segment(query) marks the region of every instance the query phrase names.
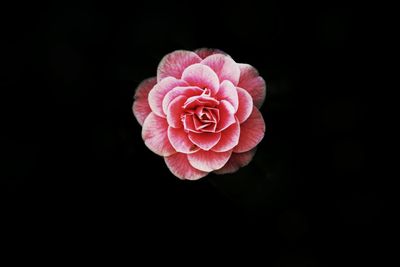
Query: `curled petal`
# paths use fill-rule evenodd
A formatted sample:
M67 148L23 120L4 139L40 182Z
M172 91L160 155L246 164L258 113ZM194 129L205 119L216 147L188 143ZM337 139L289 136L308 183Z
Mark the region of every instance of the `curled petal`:
M210 112L211 118L212 116L212 121L214 122L218 122L220 119L219 109L215 108L208 108L208 109Z
M253 103L251 95L246 91L243 89L239 87L237 87L238 96L239 100L239 106L236 115L239 120L240 123L242 123L248 119L253 110Z
M203 132L201 133L189 132L188 136L191 141L196 145L202 149L206 151L210 150L211 148L217 144L221 137L221 133Z
M211 95L215 95L218 91L219 87L219 80L217 74L209 67L205 65L201 64L194 64L185 69L182 75L182 79L186 81L188 83L193 86L197 86L203 89L207 88L211 91Z
M217 152L224 152L232 149L238 144L240 135L240 125L237 119L236 123L233 124L221 132L221 137L219 141L211 150Z
M197 116L193 116L193 120L194 124L196 130L200 131L205 128L207 127L212 123L210 122L205 122L200 120Z
M187 133L181 128L175 129L177 128L169 127L168 130L168 137L171 144L177 152L188 154L192 153L197 152L200 148L193 144L188 137L188 133Z
M134 115L141 126L143 123L147 116L151 113L151 109L148 102L148 95L150 91L157 82L156 77L152 77L141 82L137 88L135 92L134 101L132 108Z
M157 73L157 80L158 82L167 77L174 77L180 79L184 70L189 66L196 63L200 63L201 59L197 54L191 51L179 50L168 54L161 60L158 66Z
M264 136L265 130L265 124L262 116L259 110L254 107L251 115L245 122L241 124L241 131L238 145L234 148L233 152L238 153L249 151L255 147L260 143Z
M218 110L215 108L211 108L202 106L198 106L194 111L194 115L195 113L199 119L200 118L202 122L213 122L215 123L216 121L214 117L211 113L211 110Z
M208 151L200 150L198 152L191 154L188 155L189 164L190 163L193 167L202 171L209 172L222 168L230 158L232 151L223 152L221 153L212 151Z
M168 139L167 134L168 125L167 120L163 118L158 116L151 112L147 117L144 122L142 130L142 137L147 147L152 151L157 154L161 156L168 156L176 153L175 149L173 148Z
M230 81L226 80L221 83L218 93L215 97L215 98L219 100L227 100L234 108L236 112L238 109L239 102L237 90L235 86Z
M207 175L209 173L207 172L201 171L195 168L190 165L186 154L181 153L177 153L175 154L164 158L164 159L168 168L174 175L180 179L185 180L197 180Z
M263 103L265 99L266 93L266 85L264 80L259 74L257 70L252 66L248 64L238 64L240 69L240 77L238 86L246 90L252 96L254 104L259 109Z
M241 168L249 164L253 158L256 152L256 148L255 148L251 150L243 153L232 153L232 154L229 160L224 167L218 170L214 171L214 173L219 174L224 174L233 173L240 169Z
M205 133L206 132L211 133L215 133L216 131L216 124L214 123L210 123L203 128L202 129L201 131Z
M150 107L155 114L164 118L166 114L167 113L163 111L163 100L167 93L171 91L173 89L179 86L186 86L188 85L185 81L176 79L176 78L171 77L167 77L157 84L154 87L149 93L148 99Z
M194 115L192 114L185 114L183 117L183 123L184 129L186 132L190 132L201 133L201 131L197 129L196 130L196 126L194 122Z
M200 62L203 64L209 66L217 74L220 81L221 82L225 80L228 80L232 82L235 86L238 84L240 76L240 70L238 65L231 57L220 54L216 54L209 56Z

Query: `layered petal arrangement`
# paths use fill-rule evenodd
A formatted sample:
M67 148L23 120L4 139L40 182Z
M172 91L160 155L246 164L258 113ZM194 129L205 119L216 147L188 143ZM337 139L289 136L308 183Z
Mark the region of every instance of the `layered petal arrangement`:
M136 88L133 112L137 120L142 126L142 137L147 147L155 153L163 157L170 171L180 179L197 180L212 172L219 174L232 173L245 166L252 160L257 146L264 136L265 124L259 109L265 98L265 81L251 65L236 63L230 56L219 50L209 49L200 49L193 52L178 50L166 55L159 64L157 71L157 77L146 79Z

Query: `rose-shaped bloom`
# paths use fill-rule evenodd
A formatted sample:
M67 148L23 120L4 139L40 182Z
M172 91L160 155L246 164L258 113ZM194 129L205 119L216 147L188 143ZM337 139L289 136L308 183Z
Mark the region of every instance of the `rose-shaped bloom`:
M142 126L142 136L148 148L155 153L164 157L166 163L171 172L180 179L196 180L205 176L210 172L221 174L234 172L250 162L255 153L255 148L264 136L265 126L262 116L258 109L263 103L265 96L265 82L254 67L247 64L238 64L229 56L219 50L205 49L200 49L194 52L188 51L175 51L165 56L161 61L157 70L157 77L147 79L140 84L136 90L133 108L134 115Z

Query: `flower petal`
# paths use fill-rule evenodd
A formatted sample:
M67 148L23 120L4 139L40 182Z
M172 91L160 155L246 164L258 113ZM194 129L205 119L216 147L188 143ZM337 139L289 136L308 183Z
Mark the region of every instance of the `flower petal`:
M202 122L216 122L214 119L214 118L211 113L211 110L216 110L216 108L212 108L201 106L195 107L194 114L196 114L198 118L200 118Z
M215 133L203 132L201 133L189 132L188 136L191 141L196 145L207 152L209 150L218 143L221 137L221 133Z
M200 148L193 144L188 137L188 133L187 133L181 128L177 128L169 127L168 130L168 137L171 144L177 152L188 154L192 153L197 152Z
M226 80L221 83L218 93L215 97L218 100L226 100L234 107L235 111L237 111L239 103L237 90L235 86L230 81Z
M175 128L178 128L183 127L181 116L182 115L184 111L183 106L186 100L186 97L181 95L182 96L179 96L171 102L168 108L167 113L167 121L169 125Z
M265 131L265 124L262 116L259 110L254 107L252 112L250 116L245 122L241 124L241 131L238 145L234 148L233 152L238 153L245 152L250 150L259 144L262 139L263 139Z
M233 124L221 132L221 137L219 141L211 150L217 152L224 152L232 149L238 144L240 135L240 125L238 120Z
M203 91L203 90L198 87L194 86L189 86L185 87L177 87L173 89L167 93L162 101L162 108L166 115L168 111L168 107L171 102L172 101L179 96L186 96L187 98L192 96L201 95Z
M202 96L195 96L188 98L184 105L184 108L187 109L191 109L195 108L199 106L208 107L214 107L218 105L219 103L220 102L213 97L204 96L200 95Z
M142 137L145 142L146 146L152 151L157 154L161 156L168 156L176 153L175 149L172 146L168 140L167 134L168 124L166 119L160 117L151 112L145 120L143 124L142 133Z
M185 114L183 118L183 122L184 130L187 132L192 132L201 133L201 131L197 130L195 125L194 122L194 115L192 114Z
M197 131L200 131L205 128L209 126L210 126L211 123L209 122L202 122L197 116L193 116L193 120L194 126Z
M188 158L187 160L187 155L182 153L176 153L176 154L166 157L164 157L165 162L170 171L177 177L180 179L185 180L197 180L207 175L208 173L209 172L204 172L192 167L189 163Z
M244 89L249 92L253 99L254 105L259 109L263 103L265 99L266 93L266 85L264 80L259 74L257 70L252 66L248 64L238 64L240 69L240 77L238 86Z
M133 113L140 125L143 125L143 123L147 116L151 113L151 109L148 102L148 96L149 92L157 82L156 77L152 77L141 82L138 86L135 91L134 102L132 107Z
M236 115L239 120L240 124L247 120L251 113L252 113L253 107L253 103L251 95L245 90L239 87L237 87L238 96L239 100L239 106Z
M232 153L232 154L229 160L224 167L218 170L215 170L214 173L219 174L224 174L233 173L237 171L239 169L249 164L253 158L256 152L256 148L255 148L251 150L243 153Z
M202 132L205 133L203 132L215 133L216 131L216 124L214 123L208 123L205 127L201 129Z
M167 113L163 111L163 100L167 93L171 91L173 89L179 86L186 86L188 85L185 81L176 79L176 78L171 77L167 77L154 86L154 87L149 93L148 99L150 107L155 114L164 118L166 114Z
M226 55L226 53L218 49L205 48L201 48L194 51L194 52L198 55L203 59L211 55L216 54L221 54Z
M221 82L225 80L228 80L232 82L235 86L238 84L240 76L240 70L238 64L229 56L224 55L220 54L216 54L209 56L200 62L203 64L209 66L217 74L220 81Z
M190 66L185 69L182 75L182 79L189 83L190 85L197 86L201 88L206 88L210 89L211 93L211 95L215 95L218 91L219 87L219 80L217 74L209 67L205 65L201 64L195 64Z
M219 109L215 108L208 108L208 110L210 111L210 115L212 116L213 123L214 121L215 123L219 121L220 119Z
M163 79L170 76L175 78L180 79L184 70L189 66L193 64L201 62L201 58L195 53L191 51L178 50L164 56L160 62L158 66L157 73L157 81L159 82Z
M219 120L216 131L219 132L225 129L235 122L236 121L235 116L235 111L233 107L228 101L224 100L223 99L220 103L219 107L218 105L220 118Z
M188 157L189 162L193 167L202 171L208 172L222 168L230 158L232 151L229 151L220 153L212 151L207 151L201 150L197 152L192 154L189 154Z

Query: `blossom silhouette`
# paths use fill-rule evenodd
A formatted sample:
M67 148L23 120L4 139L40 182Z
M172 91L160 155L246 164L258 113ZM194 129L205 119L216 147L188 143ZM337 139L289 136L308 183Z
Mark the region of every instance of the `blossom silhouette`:
M180 179L197 180L212 172L219 174L232 173L245 166L252 160L257 146L264 136L265 124L259 109L265 98L265 81L251 65L236 63L230 56L219 50L203 48L195 51L178 50L166 55L159 64L156 77L144 80L136 89L133 110L135 117L142 126L142 137L147 147L156 154L163 156L166 164L171 172Z

